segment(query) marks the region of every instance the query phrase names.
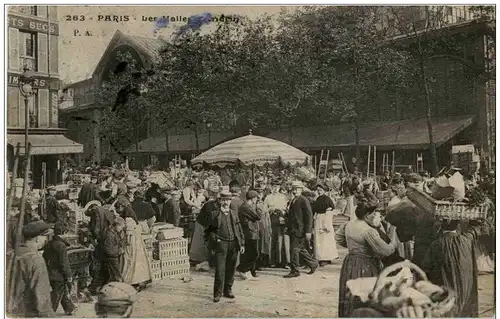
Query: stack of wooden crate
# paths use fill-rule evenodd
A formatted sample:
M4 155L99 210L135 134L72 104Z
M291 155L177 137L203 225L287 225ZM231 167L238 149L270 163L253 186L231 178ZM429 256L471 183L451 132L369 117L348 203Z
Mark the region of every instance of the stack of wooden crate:
M178 238L174 239L170 239L154 242L153 257L158 259L161 263L161 270L162 278L166 278L178 275L185 275L189 274L189 269L188 240L184 238Z

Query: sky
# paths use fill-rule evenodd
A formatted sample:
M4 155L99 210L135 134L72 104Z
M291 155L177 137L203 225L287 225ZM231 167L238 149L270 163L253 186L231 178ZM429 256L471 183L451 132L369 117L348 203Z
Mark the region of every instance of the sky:
M115 32L119 30L126 34L138 36L153 37L163 36L168 38L175 30L186 23L181 21L170 22L167 28L154 33L155 21L142 21L151 17L171 16L176 20L209 12L215 17L222 15L234 15L245 16L250 19L254 19L266 13L271 15L279 14L281 10L293 11L295 7L271 6L140 6L58 6L59 34L59 67L61 79L67 84L90 78L96 66Z

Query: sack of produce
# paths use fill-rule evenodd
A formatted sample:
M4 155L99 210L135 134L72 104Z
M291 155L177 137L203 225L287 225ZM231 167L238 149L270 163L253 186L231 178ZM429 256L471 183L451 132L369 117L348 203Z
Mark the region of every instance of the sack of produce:
M369 302L372 307L390 315L396 317L403 317L406 312L406 308L411 306L417 318L444 317L451 311L455 304L455 296L454 292L447 288L438 286L428 281L426 274L416 265L408 261L404 261L385 268L381 273L377 279L373 289L369 296ZM389 277L390 274L400 270L396 276Z
M454 174L448 177L447 175L443 175L436 178L431 190L431 195L434 199L439 200L450 198L458 201L462 200L465 196L465 183L463 177L459 172L455 172Z

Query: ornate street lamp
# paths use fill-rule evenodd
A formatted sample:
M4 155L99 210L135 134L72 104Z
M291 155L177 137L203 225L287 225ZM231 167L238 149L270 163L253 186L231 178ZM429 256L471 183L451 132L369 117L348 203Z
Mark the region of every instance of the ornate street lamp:
M20 75L19 80L19 89L21 94L24 98L25 108L25 155L27 152L28 140L29 132L29 128L34 121L34 118L32 110L30 110L28 105L30 97L35 95L38 89L33 88L33 84L35 80L34 76L34 72L30 71L26 64L23 69L24 72Z
M208 135L209 149L211 146L211 132L212 122L210 121L209 120L206 124L208 131Z

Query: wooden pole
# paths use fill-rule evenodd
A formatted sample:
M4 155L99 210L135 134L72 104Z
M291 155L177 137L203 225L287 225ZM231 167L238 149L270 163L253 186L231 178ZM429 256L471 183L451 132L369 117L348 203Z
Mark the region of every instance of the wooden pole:
M377 175L377 168L376 163L377 157L376 146L374 146L374 152L373 156L374 160L373 165L373 169L374 179Z
M252 190L255 186L255 165L252 165Z
M16 240L15 247L18 248L20 244L22 237L22 230L24 222L25 213L26 209L26 205L29 179L30 162L31 144L32 143L28 143L26 150L25 156L26 160L25 167L25 173L23 187L23 191L21 201L20 214L17 231L16 236Z
M370 165L371 150L371 146L369 146L368 152L368 156L367 171L367 177L369 177Z
M10 185L9 196L7 202L7 210L6 208L7 215L10 212L15 194L15 188L14 181L17 176L18 167L20 155L20 143L17 143L13 169L12 173L12 177Z
M41 206L40 204L41 209L40 216L41 214L43 220L45 220L47 216L46 215L45 199L45 195L47 184L47 175L46 162L42 162L42 180L41 199Z
M15 277L13 272L14 270L14 264L16 257L15 253L17 249L20 245L22 237L22 229L24 224L24 220L26 207L26 201L27 191L29 179L30 157L31 149L31 143L28 143L28 146L25 145L25 153L24 155L26 159L24 180L22 197L21 200L21 205L17 229L14 246L14 251L9 262L7 266L7 275L10 276L9 281L9 295L7 296L12 296L14 293L14 279Z
M395 174L395 150L393 150L392 153L392 174Z

